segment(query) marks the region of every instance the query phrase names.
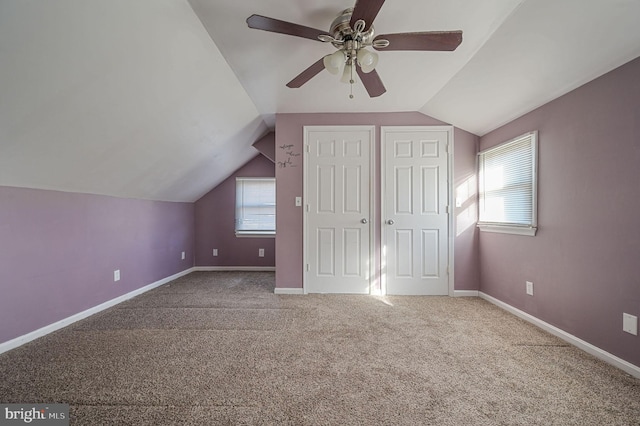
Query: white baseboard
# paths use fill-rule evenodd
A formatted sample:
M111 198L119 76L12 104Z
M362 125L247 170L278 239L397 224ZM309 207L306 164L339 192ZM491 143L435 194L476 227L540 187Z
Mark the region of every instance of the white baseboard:
M93 307L31 332L0 344L0 354L18 347L24 344L74 323L136 296L165 284L192 272L194 268L190 268L130 292Z
M191 269L194 271L208 272L223 271L254 271L271 272L275 271L275 267L265 266L197 266Z
M454 290L453 295L455 297L478 297L479 295L479 291L475 290Z
M520 310L485 293L479 292L480 297L501 308L533 324L565 341L598 358L620 369L637 378L640 378L640 367L630 363L585 341L532 315Z
M302 295L305 293L304 292L303 288L280 288L276 287L274 290L274 294L289 295Z

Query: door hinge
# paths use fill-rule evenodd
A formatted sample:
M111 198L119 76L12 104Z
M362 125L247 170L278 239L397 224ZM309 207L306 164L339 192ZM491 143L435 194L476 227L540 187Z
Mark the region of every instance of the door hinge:
M448 142L445 146L445 151L448 155L450 153L449 148L450 146Z
M447 205L445 209L447 214L450 214L450 206Z
M310 270L310 266L307 262L306 267L306 271L309 272Z
M308 143L305 147L307 153L310 153L310 146Z

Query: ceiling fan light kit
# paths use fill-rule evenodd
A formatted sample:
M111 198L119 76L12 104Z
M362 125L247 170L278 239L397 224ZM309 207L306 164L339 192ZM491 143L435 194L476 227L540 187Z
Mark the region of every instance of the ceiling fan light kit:
M364 73L368 73L372 72L375 68L378 62L378 53L372 52L364 48L362 48L357 51L357 61L361 68Z
M324 69L335 75L342 73L341 82L352 84L349 98L353 98L353 85L357 83L356 75L359 75L362 82L370 97L378 97L387 91L375 69L378 63L378 54L365 48L370 47L376 50L454 51L462 41L462 31L402 33L374 36L373 22L385 0L357 0L354 8L344 9L331 24L330 31L326 32L297 24L257 15L250 16L247 20L247 24L251 28L295 36L332 44L338 50L324 57L306 69L287 84L288 87L296 88L300 87Z
M326 55L323 59L323 63L326 70L335 75L339 74L342 68L345 64L345 56L343 51L339 50L332 54Z

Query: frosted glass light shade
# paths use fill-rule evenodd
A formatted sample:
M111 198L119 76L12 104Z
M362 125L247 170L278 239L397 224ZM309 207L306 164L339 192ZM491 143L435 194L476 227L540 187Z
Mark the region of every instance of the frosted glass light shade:
M327 55L323 58L323 63L326 70L335 75L339 74L341 67L345 64L345 60L344 51L339 50L331 54Z
M342 77L340 81L344 83L350 83L352 79L354 84L358 82L357 81L356 75L357 77L356 69L353 67L356 65L345 65L343 72Z
M361 67L362 71L365 73L369 73L374 70L378 62L378 54L367 50L361 47L357 54L357 59L358 63Z

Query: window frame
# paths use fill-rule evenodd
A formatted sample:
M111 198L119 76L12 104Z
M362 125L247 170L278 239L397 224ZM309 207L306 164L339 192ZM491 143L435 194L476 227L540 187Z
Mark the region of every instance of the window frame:
M276 204L275 188L276 182L275 177L236 177L235 196L235 206L234 229L236 237L241 238L275 238L276 232L275 210ZM274 188L274 230L244 229L238 229L240 221L239 212L240 207L238 200L239 182L247 182L250 181L269 181L273 182Z
M537 209L538 201L538 131L531 131L482 151L478 152L478 219L477 226L481 231L530 236L536 236L538 225ZM493 151L504 149L507 145L521 142L528 137L531 143L531 164L532 168L531 191L532 195L531 202L531 222L528 224L521 224L502 222L485 221L481 220L482 212L481 207L484 189L482 156Z

